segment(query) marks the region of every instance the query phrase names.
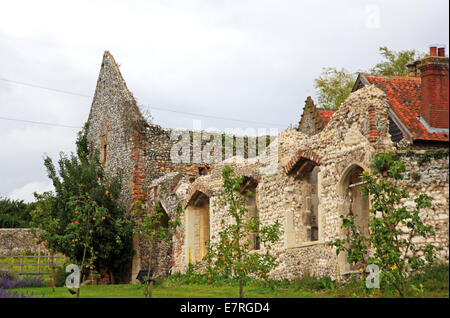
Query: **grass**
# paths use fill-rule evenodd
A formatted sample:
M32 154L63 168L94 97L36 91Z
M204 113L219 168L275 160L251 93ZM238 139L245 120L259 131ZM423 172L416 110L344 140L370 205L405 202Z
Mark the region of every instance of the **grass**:
M237 286L219 286L194 284L174 286L170 286L164 284L154 287L153 294L153 298L238 298L239 291ZM80 290L80 298L143 298L143 291L141 285L123 284L118 285L106 285L82 286ZM300 297L304 298L315 297L314 293L302 291L298 292L293 289L283 290L272 290L265 288L249 286L245 290L245 296L248 298L296 298ZM45 293L45 298L75 298L75 296L70 294L66 287L57 287L53 293L51 287L41 287L37 288L20 288L15 290L19 292L33 291L35 296L40 297Z
M314 290L292 286L285 288L272 288L257 286L245 286L244 293L246 298L367 298L386 298L397 297L395 293L391 291L385 291L375 290L371 293L366 293L357 289L346 286L334 289ZM192 284L175 286L165 283L154 287L153 294L153 298L237 298L239 290L237 285L224 285L220 286L201 284ZM80 292L80 298L143 298L143 291L141 285L123 284L118 285L94 285L82 286ZM20 288L15 290L21 292L33 291L36 296L41 297L44 293L46 298L75 298L75 296L71 295L66 287L57 287L53 293L51 287L41 287L37 288ZM429 291L426 290L422 293L410 293L408 297L441 298L449 298L448 288L447 290Z
M367 290L359 281L353 280L344 284L335 282L328 278L317 279L313 277L305 277L294 280L273 282L272 288L258 281L250 281L244 289L245 298L389 298L398 297L395 291L383 288ZM177 274L157 282L153 291L153 298L237 298L239 294L238 282L233 281L221 281L213 285L208 284L206 275L186 275ZM411 277L408 290L406 296L416 298L449 298L449 265L435 265L424 273ZM142 285L121 284L117 285L89 285L80 287L80 298L143 298L143 292ZM57 287L54 293L50 287L39 287L37 288L24 288L14 289L20 293L24 293L33 291L35 296L40 297L45 293L45 298L76 298L70 294L66 287Z

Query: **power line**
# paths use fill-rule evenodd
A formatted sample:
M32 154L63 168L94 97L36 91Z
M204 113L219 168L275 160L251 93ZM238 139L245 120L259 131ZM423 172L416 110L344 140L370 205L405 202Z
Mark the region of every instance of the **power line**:
M285 125L270 123L253 121L243 120L231 118L221 117L216 116L199 114L181 111L166 109L155 107L150 107L150 109L178 113L193 116L198 116L215 119L220 119L232 121L240 122L257 124L270 125L282 126L284 127Z
M272 123L246 120L209 115L188 112L158 107L153 107L153 105L150 109L175 113L183 114L191 116L198 116L206 118L239 122L257 124L268 125L272 125L276 126L285 127L285 125L281 124ZM34 84L17 81L4 78L0 78L0 80L7 82L31 87L41 89L43 89L60 93L65 94L88 98L93 98L93 96L68 91ZM56 126L75 128L74 126L70 126L55 124L51 124L47 123L45 124ZM17 121L25 121L23 120L17 119ZM1 120L5 118L0 117ZM16 120L14 119L7 119L10 120ZM40 123L39 121L34 123Z
M65 94L72 95L89 98L92 98L92 96L87 95L58 89L33 84L22 82L11 80L4 78L0 78L0 80L7 82L36 88L43 89L56 92Z
M79 129L83 127L78 126L73 126L57 124L45 122L35 121L19 119L14 118L0 117L1 120L16 121L20 122L24 122L36 124L51 126L61 127L70 128L74 128Z

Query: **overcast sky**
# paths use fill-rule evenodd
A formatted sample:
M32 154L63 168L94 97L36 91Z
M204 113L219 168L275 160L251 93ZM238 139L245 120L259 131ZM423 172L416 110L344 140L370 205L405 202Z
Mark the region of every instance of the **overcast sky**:
M431 43L449 44L449 0L324 1L205 0L125 1L0 1L0 117L80 127L87 120L92 98L17 84L10 81L26 83L91 96L94 92L103 52L108 49L119 64L124 79L140 105L149 107L156 123L165 127L192 128L193 119L201 120L202 128L277 128L281 130L298 121L307 95L315 98L313 81L321 72L323 67L344 67L350 71L367 70L381 60L377 48L384 45L393 50L415 49L426 52ZM60 151L69 152L74 150L77 128L57 127L0 119L0 196L33 201L33 191L41 192L51 189L43 163L43 155L47 154L56 160ZM258 124L191 116L158 110L152 107L251 121Z

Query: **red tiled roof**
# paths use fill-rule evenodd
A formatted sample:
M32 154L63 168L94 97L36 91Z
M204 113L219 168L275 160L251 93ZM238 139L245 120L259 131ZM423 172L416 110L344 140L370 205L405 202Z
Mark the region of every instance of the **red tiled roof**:
M318 114L322 119L324 123L324 126L326 126L330 119L333 114L334 114L335 110L325 109L319 109L318 107L317 112Z
M421 98L420 93L421 77L388 76L365 74L360 74L371 84L373 84L385 92L386 95L391 108L412 135L414 139L432 141L449 141L449 137L448 133L430 133L417 118L419 115Z

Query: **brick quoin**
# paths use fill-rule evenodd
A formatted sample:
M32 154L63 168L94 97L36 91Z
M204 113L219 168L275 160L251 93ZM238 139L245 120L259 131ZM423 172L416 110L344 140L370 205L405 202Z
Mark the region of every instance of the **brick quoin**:
M132 178L133 186L133 190L132 194L133 200L146 201L146 196L143 187L146 177L145 175L144 162L142 155L142 151L144 144L144 136L138 132L134 132L133 139L131 145L131 155L130 157L133 163L133 174Z
M376 123L376 111L375 106L372 105L368 107L369 123L369 132L368 130L369 135L368 140L373 143L377 141L380 135L377 128Z

